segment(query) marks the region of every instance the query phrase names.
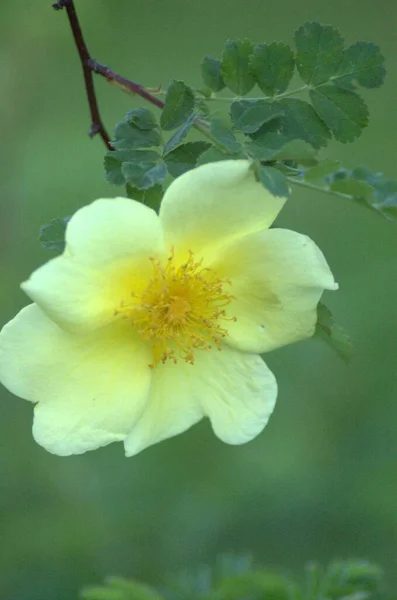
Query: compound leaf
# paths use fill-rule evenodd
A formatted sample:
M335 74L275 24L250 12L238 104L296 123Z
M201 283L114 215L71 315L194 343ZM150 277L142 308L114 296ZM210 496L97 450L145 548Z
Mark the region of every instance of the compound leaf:
M264 165L257 161L251 164L251 168L254 172L256 179L270 192L274 195L286 198L288 197L290 192L286 178L281 171L274 167Z
M317 308L317 322L315 335L323 340L335 350L339 357L347 363L351 362L352 352L352 343L347 333L339 326L335 323L331 311L324 304L320 302Z
M164 147L163 153L165 154L169 152L180 144L190 130L194 123L196 116L197 115L193 112L187 120L182 125L171 137L167 142Z
M211 122L211 134L224 151L231 153L238 153L241 149L241 144L237 140L231 130L226 126L222 120L218 118L214 118Z
M154 113L146 107L140 107L132 110L127 113L126 120L129 124L134 126L143 131L148 130L154 130L157 126L157 122Z
M163 108L160 119L160 125L165 130L172 130L184 124L191 115L194 109L195 99L193 91L182 81L173 80L170 84L167 91L164 108Z
M180 145L164 156L164 160L167 166L169 172L173 177L177 177L189 170L195 167L200 156L211 147L210 143L202 141L197 141L195 142L190 142Z
M41 244L45 249L54 250L60 253L64 251L65 245L65 234L67 225L71 217L65 217L63 218L54 218L47 224L45 224L40 227L39 240Z
M283 115L282 110L273 103L268 102L265 100L254 100L244 99L242 100L236 101L231 104L230 113L234 127L247 134L255 133L263 124L268 122Z
M144 189L140 189L135 187L130 184L126 185L127 196L132 199L140 202L151 208L157 212L159 212L161 202L164 192L162 185L157 183L151 187Z
M367 88L373 88L380 87L384 82L386 71L384 65L384 58L380 52L379 46L370 42L359 41L344 51L343 60L337 74L333 79L334 84L347 89L354 89L357 84Z
M139 189L145 190L162 181L167 176L167 169L165 164L162 160L155 161L127 162L121 164L121 171L125 179L125 182Z
M343 49L344 41L338 30L331 26L323 25L317 22L307 22L295 32L295 42L297 49L296 63L298 71L303 81L307 84L314 86L327 82L332 76L336 74L343 59Z
M326 124L337 140L344 143L353 141L357 137L361 135L362 129L366 127L368 123L368 109L363 99L354 92L333 86L329 85L325 85L315 90L311 90L310 95L314 109L319 116Z
M280 110L281 109L283 113L281 133L292 139L297 138L302 139L317 149L326 145L327 141L331 136L327 126L309 103L298 99L286 98L276 103Z
M209 56L205 56L201 64L201 69L203 81L205 85L211 90L215 92L219 92L225 87L225 83L222 77L221 70L221 61Z
M253 54L250 61L251 71L257 84L264 93L271 96L285 91L290 83L294 70L295 62L292 50L288 45L280 42L275 42L268 44L259 44L255 46Z
M121 167L125 163L140 163L144 162L155 163L161 158L157 152L149 150L139 150L131 149L129 150L121 150L109 151L105 156L104 160L105 176L108 182L114 185L122 185L126 183L126 179Z
M249 39L243 40L228 40L225 45L222 56L221 67L221 74L227 87L237 95L242 96L246 94L252 89L255 84L254 76L251 72L249 63L253 50L253 44Z
M355 198L364 199L369 201L373 195L373 189L371 185L365 181L355 179L346 178L332 181L330 185L330 190L349 195Z
M211 145L211 147L204 151L199 157L197 161L197 166L214 162L217 162L230 159L230 153L228 154L215 147Z
M326 159L321 162L317 165L309 168L304 171L303 176L306 181L318 181L335 172L340 168L340 163L334 160Z
M161 134L157 128L147 129L142 129L132 122L124 121L117 124L115 128L114 141L113 139L112 144L116 149L123 150L135 148L143 148L157 146L161 145Z

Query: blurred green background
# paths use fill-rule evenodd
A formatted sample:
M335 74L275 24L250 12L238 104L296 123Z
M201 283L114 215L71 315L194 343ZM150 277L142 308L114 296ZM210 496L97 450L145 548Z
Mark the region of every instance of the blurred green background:
M53 457L33 442L31 435L32 406L2 390L0 404L0 598L6 600L73 600L82 584L98 582L108 574L128 575L158 583L168 573L212 560L218 552L252 552L259 562L296 571L308 559L327 560L338 557L364 557L382 563L396 582L397 560L396 225L343 200L311 192L295 193L277 224L309 234L323 250L340 284L340 292L325 297L339 323L351 332L355 346L354 362L348 368L322 343L309 340L269 354L266 360L277 376L280 388L278 406L265 432L247 446L229 447L216 439L205 421L187 433L148 449L135 458L125 459L120 444L81 456L68 458ZM51 256L37 243L38 226L54 217L68 215L97 197L117 194L102 177L103 148L100 139L87 138L89 120L81 73L65 13L53 11L47 1L2 0L0 28L1 212L1 324L10 319L27 301L18 283ZM309 19L337 25L349 43L362 39L381 44L389 74L382 90L364 93L372 114L369 128L354 145L331 144L323 156L341 159L348 168L362 163L395 178L397 119L396 36L397 5L394 0L277 1L249 0L75 0L93 56L128 77L152 87L175 76L193 85L200 84L199 62L204 54L219 55L226 37L249 37L256 41L292 40L293 30ZM97 80L103 116L110 130L127 110L142 103Z

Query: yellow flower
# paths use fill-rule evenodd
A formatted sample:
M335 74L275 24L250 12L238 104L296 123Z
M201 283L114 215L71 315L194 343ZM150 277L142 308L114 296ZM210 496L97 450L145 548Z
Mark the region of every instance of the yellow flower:
M165 194L159 216L144 205L126 198L100 199L77 211L67 226L65 252L35 271L22 287L33 301L5 326L0 336L0 380L16 395L36 403L33 432L36 441L51 452L61 455L76 454L122 440L128 457L161 440L182 432L207 415L217 436L227 443L238 444L251 440L264 428L274 407L277 393L276 379L258 354L313 335L317 303L325 289L338 289L322 253L310 238L289 230L269 229L285 200L273 196L256 181L247 161L225 161L196 168L175 180Z

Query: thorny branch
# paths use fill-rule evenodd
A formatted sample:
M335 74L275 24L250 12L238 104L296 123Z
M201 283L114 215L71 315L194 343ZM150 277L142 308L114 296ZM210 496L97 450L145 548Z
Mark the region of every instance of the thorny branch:
M84 38L74 3L74 0L60 0L51 6L56 10L61 10L65 7L75 43L79 56L83 72L86 92L91 116L91 125L89 131L90 138L99 134L108 150L113 150L108 134L101 118L93 80L93 73L97 73L103 77L109 82L121 88L126 91L140 96L146 100L160 108L164 108L164 102L157 97L153 95L141 85L125 78L93 59L90 54Z

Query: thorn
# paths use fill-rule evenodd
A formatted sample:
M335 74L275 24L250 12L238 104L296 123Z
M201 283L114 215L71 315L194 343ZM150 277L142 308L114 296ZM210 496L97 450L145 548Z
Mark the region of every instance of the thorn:
M158 94L162 92L162 87L161 83L154 87L147 87L146 90L150 93L154 94Z
M99 124L97 123L92 123L89 130L89 137L92 138L100 132L101 128Z
M63 9L67 4L67 0L59 0L59 1L52 4L52 8L53 8L58 11Z

